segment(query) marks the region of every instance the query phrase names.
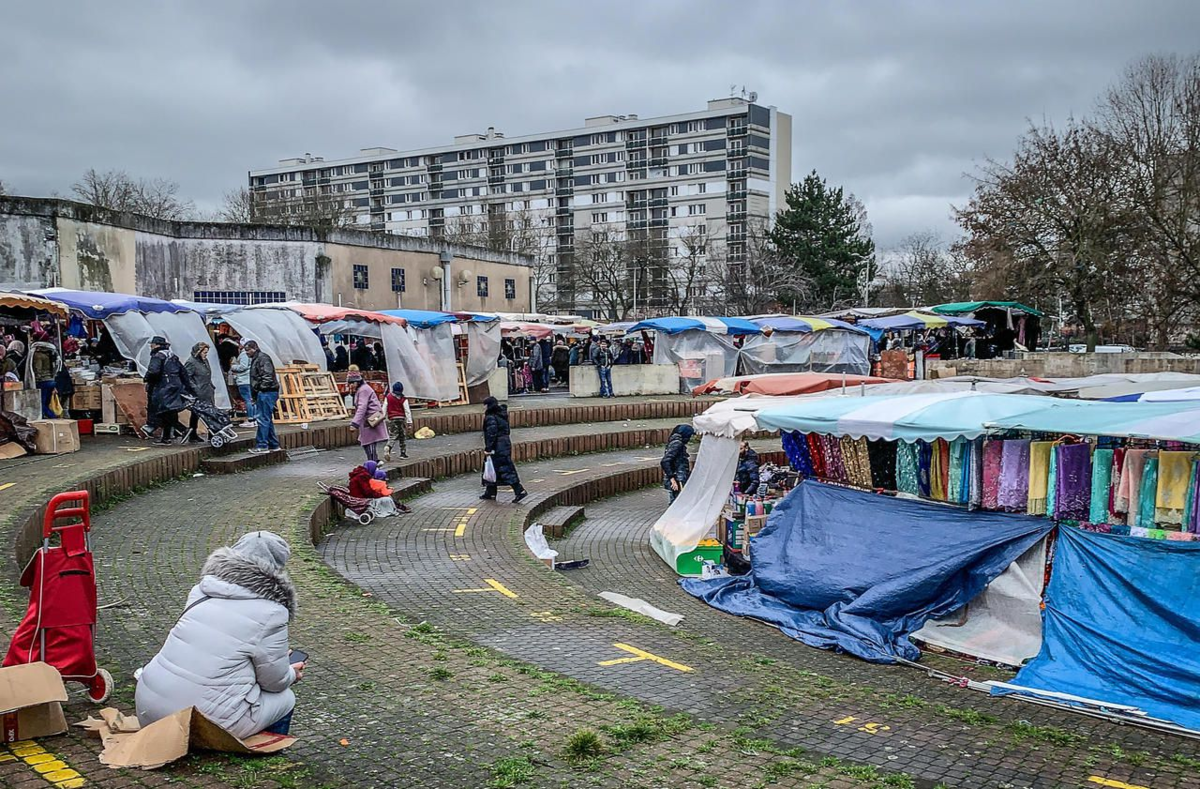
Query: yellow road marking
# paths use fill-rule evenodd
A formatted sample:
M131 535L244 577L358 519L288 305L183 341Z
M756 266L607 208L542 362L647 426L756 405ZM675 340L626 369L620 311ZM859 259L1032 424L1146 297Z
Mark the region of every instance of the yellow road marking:
M1089 782L1116 789L1150 789L1150 787L1125 783L1123 782L1096 776L1090 776L1088 779Z
M473 507L466 509L466 515L470 516L471 515L475 514L478 510L477 508Z
M42 764L46 762L50 762L56 760L53 755L44 752L42 753L27 757L24 760L27 764L34 765Z
M468 522L464 520L459 522L454 530L455 537L464 537L466 528Z
M0 491L5 490L14 486L18 483L10 482L6 483L0 484Z
M852 722L857 719L853 716L849 716L842 719L833 721L834 725L845 725Z
M37 772L47 777L47 780L58 780L49 777L50 775L67 769L67 765L60 760L54 759L52 756L50 761L36 764L32 764L29 758L25 760L27 764L31 764ZM67 775L62 778L69 778L74 776Z
M23 759L26 757L47 752L43 747L34 743L17 743L10 747L13 754Z
M83 777L78 777L57 782L56 785L59 789L78 789L84 786L86 782Z
M555 474L556 473L563 476L568 476L587 472L591 469L586 469L570 470L555 470Z
M0 753L0 764L12 761L16 761L17 757L9 753Z
M470 561L471 557L466 554L449 554L449 558L453 561Z
M128 452L138 452L147 451L150 447L128 447L124 449Z
M693 672L694 668L661 657L632 646L621 643L613 643L614 648L633 654L634 658L622 658L598 662L599 666L609 666L648 660L682 672Z
M564 619L552 611L545 611L543 612L531 612L531 616L544 623L560 622Z
M609 463L601 464L601 467L613 467L623 465L623 463L619 462L611 462L613 463Z
M48 781L59 789L78 789L86 785L86 779L66 762L34 741L27 740L9 744L7 753L0 753L0 764L19 759Z
M482 588L454 589L452 593L469 593L498 592L507 597L515 599L519 596L494 579L485 578L484 582L489 586Z

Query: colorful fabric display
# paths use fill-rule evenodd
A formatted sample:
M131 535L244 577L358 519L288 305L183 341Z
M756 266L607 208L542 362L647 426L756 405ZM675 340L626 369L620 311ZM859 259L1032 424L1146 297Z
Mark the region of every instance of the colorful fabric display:
M1089 515L1089 520L1095 523L1103 523L1108 522L1113 468L1114 453L1113 449L1096 449L1092 458L1092 473Z
M988 440L984 442L982 468L982 486L981 505L984 510L999 510L998 498L1000 483L1002 452L1004 442L999 440Z
M1184 531L1195 534L1200 532L1200 506L1198 506L1198 496L1200 496L1200 462L1194 462L1187 497L1187 510L1183 527Z
M1056 445L1055 518L1066 520L1080 520L1088 518L1090 506L1091 461L1091 446L1085 443Z
M1126 448L1113 448L1111 479L1109 490L1108 523L1121 523L1124 519L1122 514L1116 510L1116 501L1126 454Z
M1013 439L1003 441L1000 474L1000 488L998 496L998 504L1000 508L1009 511L1025 511L1027 506L1029 477L1030 441L1026 439Z
M1198 535L1190 532L1168 531L1165 538L1169 541L1196 541Z
M1126 524L1117 523L1119 524L1111 524L1111 533L1115 535L1129 536L1131 527Z
M1112 528L1111 524L1100 522L1079 522L1078 527L1087 531L1099 533L1112 533Z
M868 443L868 456L873 488L891 491L897 489L896 475L897 465L897 442L884 440L873 440Z
M783 448L793 469L805 477L811 477L813 473L812 461L807 442L804 436L796 431L782 431L781 436Z
M822 436L822 441L826 454L826 466L827 478L833 481L844 484L848 483L848 477L839 439L834 436Z
M966 503L969 484L969 457L971 444L969 440L960 438L949 443L949 474L947 494L947 501L960 504Z
M1186 507L1187 493L1190 482L1193 456L1192 452L1174 451L1161 451L1158 455L1158 476L1155 503L1155 521L1159 524L1182 524Z
M1050 457L1054 442L1044 441L1033 441L1030 446L1030 459L1027 501L1027 513L1031 515L1045 515L1047 510L1048 484Z
M1155 507L1159 461L1157 457L1152 455L1147 458L1143 472L1141 481L1136 522L1129 524L1145 528L1155 528Z
M847 475L847 482L854 486L868 489L872 487L870 467L867 449L867 440L863 438L854 439L848 436L842 436L840 442L840 448Z
M969 465L969 505L973 508L979 508L982 502L983 484L983 465L984 439L978 438L971 442Z
M930 481L930 498L946 502L949 473L948 464L948 451L945 455L942 449L947 449L946 442L941 439L936 439L931 446Z
M1145 449L1128 449L1126 451L1117 493L1114 503L1116 512L1125 514L1125 523L1130 524L1136 524L1141 484L1146 462L1150 451Z
M918 480L919 495L927 498L931 496L931 477L932 447L929 443L922 441L916 442L917 450L917 458Z
M812 463L814 477L826 478L825 461L825 454L821 435L810 432L805 438L807 444L809 449L809 456Z
M1050 454L1050 459L1047 478L1047 488L1048 492L1047 497L1046 516L1051 519L1056 519L1055 509L1056 503L1056 495L1053 495L1057 488L1057 453L1052 450Z
M918 449L916 444L901 441L896 444L896 491L914 496L919 495Z

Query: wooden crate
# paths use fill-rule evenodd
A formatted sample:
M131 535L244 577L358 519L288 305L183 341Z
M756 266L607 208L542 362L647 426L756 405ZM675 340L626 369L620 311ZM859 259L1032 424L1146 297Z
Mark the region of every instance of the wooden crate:
M280 384L280 396L277 402L274 420L280 424L294 424L341 419L345 420L348 416L333 373L320 371L315 365L293 365L276 369Z

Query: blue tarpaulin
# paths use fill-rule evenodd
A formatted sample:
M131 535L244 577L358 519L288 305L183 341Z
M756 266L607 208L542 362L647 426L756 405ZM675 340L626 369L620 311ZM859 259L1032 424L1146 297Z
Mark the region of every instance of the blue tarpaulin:
M929 619L944 616L964 606L1054 526L1048 519L961 509L939 504L893 498L809 481L802 482L774 509L761 533L752 540L753 570L745 576L709 580L681 579L682 588L720 610L774 624L786 634L810 646L846 652L872 662L891 663L899 657L915 661L921 653L907 638Z
M1013 693L1012 686L1072 695L1101 702L1138 707L1151 717L1168 720L1190 729L1200 729L1200 572L1195 571L1200 557L1200 543L1165 541L1088 532L1065 526L1059 532L1053 570L1045 601L1042 650L1007 687L992 689L997 696Z
M45 298L64 304L72 310L76 310L93 319L103 319L128 312L155 313L168 313L191 312L189 307L154 298L124 294L101 292L84 292L64 289L52 288L32 292Z

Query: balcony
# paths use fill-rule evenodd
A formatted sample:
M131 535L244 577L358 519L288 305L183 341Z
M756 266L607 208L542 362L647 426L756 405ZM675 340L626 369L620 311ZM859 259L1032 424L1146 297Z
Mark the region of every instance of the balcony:
M647 139L643 137L639 139L626 139L626 146L627 150L637 149L646 147L647 143Z
M557 206L555 210L557 216L568 216L572 214L573 208L569 206Z
M729 243L744 243L747 239L746 233L744 232L732 232L726 235L726 241Z
M649 200L649 208L664 208L668 206L668 198L664 196L665 197L656 197Z
M443 168L442 162L432 162L427 164L427 170L430 172L441 172Z
M651 158L648 163L650 167L655 168L665 167L668 166L668 158L665 156Z
M666 146L668 143L668 137L665 135L659 135L651 138L650 141L650 146Z
M565 148L560 148L555 151L556 158L573 157L573 147L567 147Z
M733 187L731 187L726 194L726 199L731 201L734 200L743 200L747 198L748 192L745 186Z
M726 217L727 221L744 221L747 217L747 211L745 207L731 207L727 209Z
M727 126L727 137L736 137L745 136L748 132L748 127L745 123L741 123Z
M649 202L646 198L640 198L627 201L627 208L632 209L643 209L648 206Z

